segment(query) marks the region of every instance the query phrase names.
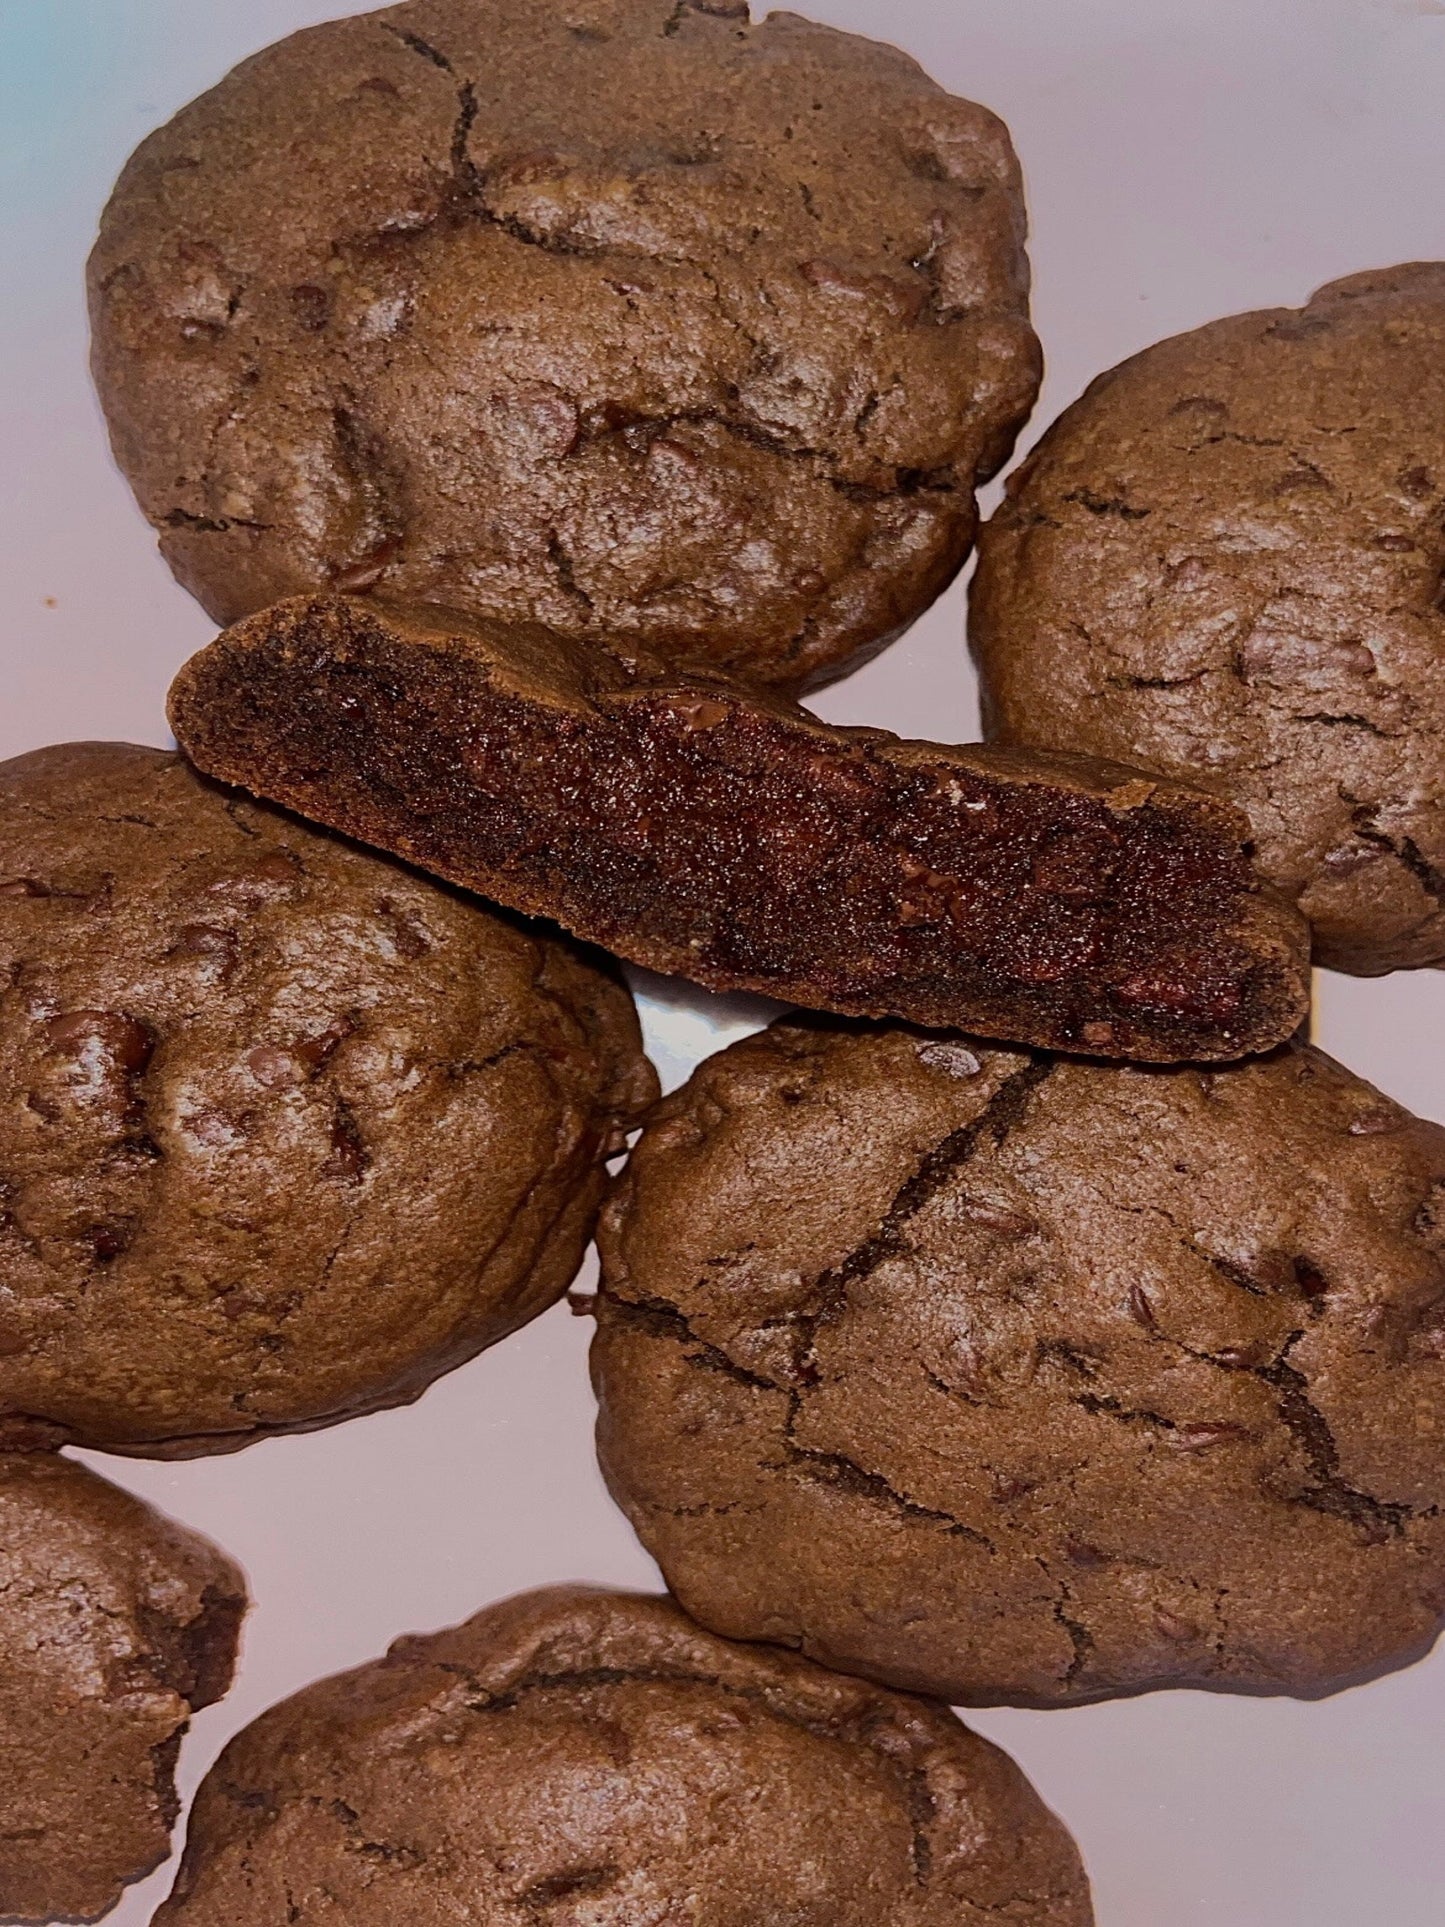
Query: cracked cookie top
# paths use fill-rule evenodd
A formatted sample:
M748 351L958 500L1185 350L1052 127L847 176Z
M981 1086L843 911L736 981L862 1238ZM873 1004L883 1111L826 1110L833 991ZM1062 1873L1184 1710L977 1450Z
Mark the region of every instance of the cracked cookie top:
M44 1453L0 1456L0 1920L41 1923L97 1918L115 1906L124 1885L145 1875L166 1857L179 1804L173 1787L176 1757L190 1714L220 1698L229 1685L246 1595L242 1576L213 1546L72 1461Z
M96 367L116 452L179 577L222 622L294 593L333 587L543 623L572 638L619 637L788 687L824 680L878 647L929 604L965 557L975 528L974 484L1001 464L1038 388L1019 175L1005 127L988 111L946 94L897 50L780 13L752 26L744 0L416 0L300 33L250 60L145 142L120 178L90 267Z
M986 1916L1046 1927L1090 1927L1087 1881L1072 1843L1007 1757L968 1731L947 1710L830 1674L794 1656L733 1645L694 1626L667 1600L565 1587L516 1597L447 1632L397 1642L386 1659L304 1690L234 1739L200 1791L177 1889L156 1927L267 1927L344 1919L358 1927L417 1927L447 1918L496 1927L523 1919L622 1927L687 1920L697 1926L944 1927Z
M43 750L0 766L0 1438L179 1456L221 1450L403 1401L561 1296L582 1254L609 1155L655 1090L627 991L569 946L391 862L202 780L174 753L92 743Z
M604 1213L595 1366L605 1475L684 1607L720 1633L791 1644L823 1662L957 1702L1060 1703L1169 1684L1312 1692L1419 1655L1445 1615L1445 1130L1414 1118L1317 1051L1300 1046L1227 1070L1113 1068L906 1030L791 1021L715 1056L655 1112Z
M1312 921L1320 963L1362 974L1445 962L1445 263L1422 263L1356 276L1321 289L1305 308L1232 316L1153 347L1096 380L1011 478L1007 499L982 535L971 610L972 641L984 679L985 724L994 739L1119 758L1214 786L1250 811L1262 869Z

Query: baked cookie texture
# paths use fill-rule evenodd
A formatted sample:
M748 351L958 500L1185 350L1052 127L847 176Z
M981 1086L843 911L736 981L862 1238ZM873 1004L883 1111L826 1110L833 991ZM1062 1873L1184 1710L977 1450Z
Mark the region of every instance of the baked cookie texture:
M1036 1056L906 1030L784 1023L711 1059L654 1114L605 1211L594 1364L607 1480L685 1608L720 1634L784 1642L827 1664L960 1703L1060 1704L1167 1685L1311 1694L1420 1656L1445 1615L1445 1136L1306 1046L1228 1070L1139 1070Z
M1041 362L1028 319L1022 190L1006 129L990 112L945 93L898 50L781 13L753 26L740 0L417 0L299 33L253 58L145 142L120 177L90 266L95 368L116 452L177 576L222 623L300 591L372 589L496 619L538 620L579 641L618 635L788 687L826 680L873 652L932 602L970 550L975 484L1000 466L1036 396Z
M1355 276L1322 288L1305 308L1237 315L1155 346L1102 377L1055 424L1011 480L1006 500L982 536L972 599L972 640L984 683L985 726L992 739L1127 759L1220 790L1250 812L1262 870L1311 920L1319 963L1364 975L1445 962L1445 263L1422 263Z
M561 941L198 777L175 754L113 743L44 749L0 767L0 1438L176 1457L230 1449L272 1433L306 1429L414 1398L436 1377L536 1315L562 1294L580 1262L611 1154L657 1090L626 990Z
M1116 766L1037 754L903 742L883 731L833 728L777 696L568 641L535 626L497 625L355 598L299 599L264 612L227 632L183 669L170 695L171 726L198 766L529 913L540 913L634 961L721 989L748 989L848 1013L883 1014L1140 1059L1225 1058L1274 1045L1295 1030L1308 1008L1308 933L1298 916L1259 884L1245 853L1248 823L1231 805Z
M174 1763L191 1714L223 1696L230 1683L247 1590L240 1574L213 1546L67 1458L42 1454L0 1454L0 1921L40 1923L96 1919L116 1905L123 1888L165 1860L179 1806L174 1787Z
M1003 1918L1026 1927L1090 1927L1087 1883L1071 1840L1006 1756L965 1729L947 1709L839 1678L793 1656L736 1646L696 1628L669 1601L565 1587L516 1597L447 1632L399 1641L384 1660L306 1689L233 1740L197 1796L182 1873L156 1927L309 1927L343 1918L357 1927L422 1927L453 1918L491 1927L532 1919L610 1927L686 1920L699 1926L934 1927Z

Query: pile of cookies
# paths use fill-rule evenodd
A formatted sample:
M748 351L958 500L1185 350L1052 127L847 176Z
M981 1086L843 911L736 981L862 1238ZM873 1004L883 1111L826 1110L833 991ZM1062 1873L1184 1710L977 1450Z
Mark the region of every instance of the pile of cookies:
M413 0L299 34L253 58L142 145L115 190L90 267L96 372L117 453L176 573L227 629L177 677L169 714L184 755L106 743L42 749L0 767L0 1921L95 1920L167 1854L185 1721L229 1686L246 1589L229 1560L65 1456L67 1446L171 1459L232 1450L405 1402L560 1299L598 1233L593 1367L605 1477L672 1589L666 1600L567 1587L510 1601L280 1705L233 1741L198 1796L167 1927L484 1922L931 1927L993 1915L1030 1927L1088 1927L1088 1884L1074 1845L1009 1760L963 1727L947 1703L1052 1706L1173 1685L1316 1694L1419 1657L1445 1624L1445 1138L1304 1042L1311 958L1366 975L1445 961L1445 263L1354 276L1292 310L1222 320L1103 375L1025 461L980 541L972 620L990 743L960 748L823 725L795 699L882 648L942 591L975 542L975 487L1002 466L1038 392L1019 171L1004 127L887 47L733 0ZM806 1008L712 1058L662 1103L622 976L592 945L712 987L761 990Z

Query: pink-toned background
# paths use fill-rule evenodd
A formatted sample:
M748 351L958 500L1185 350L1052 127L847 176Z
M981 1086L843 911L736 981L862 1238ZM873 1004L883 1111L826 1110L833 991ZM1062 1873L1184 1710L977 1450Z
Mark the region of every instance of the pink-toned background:
M1445 256L1445 5L1439 0L810 0L815 16L903 44L952 89L987 102L1009 120L1029 178L1039 326L1050 363L1036 433L1094 373L1151 340L1235 309L1300 300L1326 278L1402 259ZM0 531L0 756L77 736L166 742L161 699L173 670L209 634L206 618L171 581L109 460L86 376L81 268L101 202L126 153L144 133L260 44L341 10L345 0L0 0ZM396 1633L452 1622L501 1594L565 1577L651 1587L657 1577L603 1491L592 1461L585 1325L559 1309L402 1411L215 1461L165 1467L96 1458L101 1469L210 1533L246 1563L257 1599L237 1690L197 1722L182 1763L187 1790L236 1726L308 1679L377 1654ZM1067 1713L986 1712L972 1722L1013 1751L1078 1835L1095 1879L1101 1927L1440 1927L1445 1918L1445 1650L1415 1669L1317 1705L1176 1693ZM1445 1119L1445 976L1418 972L1371 983L1321 977L1317 1035L1342 1060L1421 1112ZM895 649L817 703L825 716L962 740L976 733L976 696L962 646L962 595L955 589ZM643 1000L652 1048L670 1083L711 1048L755 1025L761 1009L652 982ZM140 1927L170 1883L166 1872L133 1891L112 1921Z

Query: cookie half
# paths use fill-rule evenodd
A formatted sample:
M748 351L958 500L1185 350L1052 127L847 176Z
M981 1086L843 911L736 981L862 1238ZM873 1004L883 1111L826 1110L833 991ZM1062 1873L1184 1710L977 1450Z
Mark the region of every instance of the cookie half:
M1149 1060L1232 1057L1271 1046L1295 1031L1308 1006L1308 933L1297 915L1262 887L1248 860L1246 819L1220 800L1112 765L1047 755L902 741L882 731L830 727L788 701L627 652L582 647L539 627L473 623L452 613L342 597L283 603L229 630L183 669L170 694L171 725L198 766L529 913L542 914L636 962L720 989L745 989L849 1014L890 1014L1053 1046Z
M1227 1070L1118 1068L1011 1052L915 1031L784 1023L711 1059L655 1113L604 1214L595 1360L601 1458L610 1485L687 1610L722 1634L787 1643L828 1664L961 1703L1059 1704L1167 1685L1313 1694L1421 1655L1445 1616L1445 1129L1410 1115L1316 1050L1300 1047Z

